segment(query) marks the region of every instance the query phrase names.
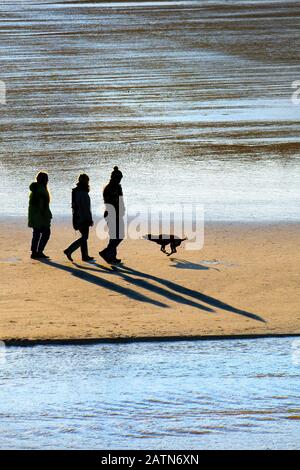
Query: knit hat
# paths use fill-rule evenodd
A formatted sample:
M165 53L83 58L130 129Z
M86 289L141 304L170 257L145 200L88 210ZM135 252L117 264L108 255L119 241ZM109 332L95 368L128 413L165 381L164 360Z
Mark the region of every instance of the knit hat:
M115 166L112 173L111 174L111 179L121 179L123 176L122 172L118 169L118 166Z

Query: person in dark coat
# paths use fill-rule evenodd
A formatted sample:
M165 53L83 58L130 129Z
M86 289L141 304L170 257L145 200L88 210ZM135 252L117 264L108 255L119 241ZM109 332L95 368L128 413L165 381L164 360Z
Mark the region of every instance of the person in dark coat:
M33 235L31 245L31 259L45 259L49 257L44 254L44 250L49 239L51 232L50 228L51 224L52 214L50 210L50 195L47 187L48 183L48 177L47 173L41 172L36 176L36 181L31 184L29 188L30 190L28 214L28 226L33 229Z
M99 252L100 256L108 263L119 263L122 261L117 258L117 248L124 238L124 218L125 211L122 188L120 183L123 176L121 172L116 165L111 175L110 181L104 189L103 194L104 201L106 208L104 215L106 219L109 231L109 242L107 247L103 251Z
M64 252L70 261L73 261L72 257L72 253L79 248L81 248L82 261L92 261L94 258L88 255L88 246L89 230L94 224L91 211L91 205L89 193L90 188L89 185L89 177L85 174L80 174L77 185L72 191L72 201L73 223L74 230L79 230L81 234L81 237L72 243Z

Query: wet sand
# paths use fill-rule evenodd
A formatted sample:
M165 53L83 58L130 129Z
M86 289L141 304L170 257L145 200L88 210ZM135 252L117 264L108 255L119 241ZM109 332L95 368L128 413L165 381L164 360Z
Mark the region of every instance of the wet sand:
M192 196L207 206L213 220L224 218L244 219L249 214L257 219L299 218L300 191L297 176L300 152L300 106L291 104L292 83L300 78L299 54L300 48L299 24L300 10L299 2L262 0L249 2L220 0L149 2L125 2L29 0L1 3L0 8L0 54L1 78L7 86L7 106L1 106L0 123L1 138L0 155L0 198L7 201L0 209L1 213L22 215L26 213L28 184L39 169L47 169L50 174L56 212L67 214L69 210L69 192L78 173L85 170L91 177L94 202L100 206L100 189L115 163L122 167L127 196L144 204L149 202L154 193L158 195L157 203L165 201L170 192L179 203L187 196L186 185L188 180ZM218 197L224 207L218 208Z
M159 252L157 245L144 240L124 241L119 252L125 264L117 268L111 268L96 255L105 243L97 239L93 230L90 253L96 256L96 264L82 263L78 253L74 265L65 259L62 250L74 237L72 229L62 221L53 225L53 235L47 250L52 260L46 263L30 260L28 250L31 233L19 219L8 219L0 221L0 281L1 285L0 304L0 339L7 340L73 340L189 337L300 334L300 315L297 294L299 287L299 254L298 243L300 232L300 224L255 225L251 224L206 224L204 249L197 251L188 251L180 248L177 255L169 258Z

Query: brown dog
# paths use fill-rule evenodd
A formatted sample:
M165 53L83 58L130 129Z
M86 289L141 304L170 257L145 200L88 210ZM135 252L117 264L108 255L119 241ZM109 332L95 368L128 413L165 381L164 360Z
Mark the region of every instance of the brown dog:
M161 251L169 256L177 252L176 248L180 246L183 241L187 239L186 237L182 239L175 235L169 235L163 234L157 235L147 234L144 238L148 240L152 241L160 245L161 247ZM166 252L166 246L170 244L171 252L169 253Z

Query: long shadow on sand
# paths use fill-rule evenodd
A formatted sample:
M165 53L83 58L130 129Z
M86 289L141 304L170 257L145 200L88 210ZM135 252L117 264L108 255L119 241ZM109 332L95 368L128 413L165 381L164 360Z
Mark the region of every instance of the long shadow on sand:
M168 306L161 302L152 299L129 288L126 288L112 282L89 273L84 272L83 269L78 269L71 267L49 260L38 260L46 265L65 271L76 277L88 282L96 285L105 289L107 289L122 295L124 295L134 300L151 304L156 306L161 307L167 308Z
M149 274L145 273L123 265L111 268L103 266L97 263L92 264L98 268L96 268L77 265L79 268L99 272L99 268L105 272L113 273L121 277L125 280L139 287L150 290L171 300L195 307L199 309L212 312L214 311L213 307L246 317L261 322L266 323L262 317L244 310L238 309L215 298L211 297L168 280ZM149 283L144 279L148 279L162 285L168 289L166 289ZM198 301L198 302L182 297L182 295L190 297ZM209 305L209 306L203 305L203 302Z
M102 272L114 275L118 274L127 282L135 286L160 295L170 300L209 312L215 311L211 308L194 301L186 298L163 287L155 285L144 279L137 279L131 276L130 272L128 273L120 271L116 267L111 268L102 266L100 264L92 263L99 268L95 268L88 266L82 266L73 262L73 268L50 260L40 260L42 263L67 272L83 280L126 296L134 300L152 304L156 306L165 308L169 306L164 303L155 300L127 287L124 287L95 275L85 272L88 271L98 272L98 274Z
M137 276L142 276L146 278L151 279L162 284L168 288L195 299L199 301L203 302L213 307L221 309L226 311L244 316L260 322L267 323L262 317L244 310L238 309L215 298L206 295L194 290L185 287L168 280L160 278L154 275L146 274L128 267L124 266L124 270L133 274Z
M142 273L144 278L144 279L137 278L131 276L136 273L128 272L118 267L113 266L112 268L106 267L96 263L92 264L98 268L83 266L78 264L74 263L74 265L83 270L98 272L103 272L108 273L113 275L117 275L127 282L135 286L149 291L162 296L169 300L196 308L204 311L211 312L215 311L209 307L194 301L195 300L188 299L171 290L171 291L160 286L152 284L146 280L147 275ZM148 279L152 280L152 276L149 276Z

